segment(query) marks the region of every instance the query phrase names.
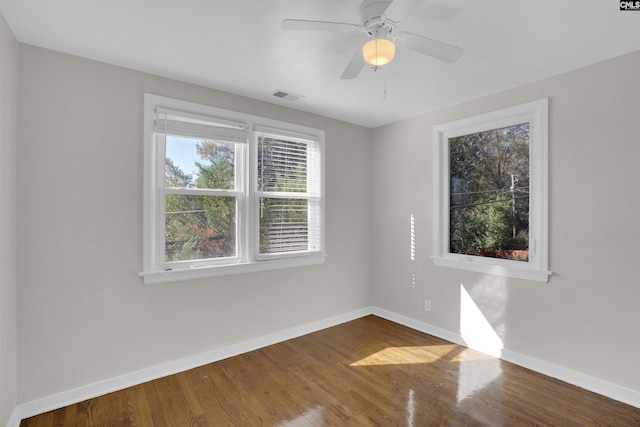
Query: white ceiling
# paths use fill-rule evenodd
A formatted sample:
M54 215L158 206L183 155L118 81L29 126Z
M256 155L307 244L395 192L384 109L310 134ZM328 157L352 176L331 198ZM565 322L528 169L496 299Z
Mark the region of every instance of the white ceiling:
M458 62L450 65L400 47L393 62L379 71L364 68L356 80L341 80L340 75L366 36L360 34L286 31L281 28L281 21L286 18L334 21L361 24L358 0L0 0L0 9L18 41L205 86L334 118L368 127L375 127L564 72L640 49L640 12L620 11L618 0L428 0L401 22L396 29L412 32L464 48L466 52ZM281 100L270 95L276 88L304 96L296 101Z

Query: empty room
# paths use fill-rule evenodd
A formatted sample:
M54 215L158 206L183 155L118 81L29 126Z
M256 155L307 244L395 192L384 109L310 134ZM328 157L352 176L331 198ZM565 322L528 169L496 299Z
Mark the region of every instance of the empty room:
M453 2L445 0L0 0L0 426L281 426L640 426L640 2L619 0L555 1L511 0Z

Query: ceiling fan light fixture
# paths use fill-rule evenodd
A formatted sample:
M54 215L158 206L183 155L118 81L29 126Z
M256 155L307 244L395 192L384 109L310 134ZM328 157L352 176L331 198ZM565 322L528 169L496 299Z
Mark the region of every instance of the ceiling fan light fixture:
M395 53L395 46L392 41L385 39L372 39L363 46L362 50L364 61L368 64L374 67L380 67L389 63L393 60Z

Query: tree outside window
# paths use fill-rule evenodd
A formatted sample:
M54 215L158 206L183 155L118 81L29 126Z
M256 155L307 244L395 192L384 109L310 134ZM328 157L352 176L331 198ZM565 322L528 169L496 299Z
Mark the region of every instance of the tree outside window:
M548 242L548 98L539 100L434 126L434 193L434 222L433 263L439 266L545 282L551 273L547 270Z
M451 253L528 261L529 225L529 123L522 124L470 134L449 139L450 202L449 207L449 225L450 245L449 249Z

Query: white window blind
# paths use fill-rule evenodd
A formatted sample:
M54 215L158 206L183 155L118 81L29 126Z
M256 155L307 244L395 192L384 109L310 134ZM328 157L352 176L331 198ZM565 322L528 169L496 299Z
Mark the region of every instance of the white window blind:
M256 135L257 159L257 186L259 201L259 253L262 258L320 250L321 232L321 207L320 150L318 141L312 138L284 133L278 133L266 130L257 130Z
M231 121L220 118L201 115L158 107L156 113L155 131L161 133L186 137L211 139L228 142L247 143L247 129L244 123Z

